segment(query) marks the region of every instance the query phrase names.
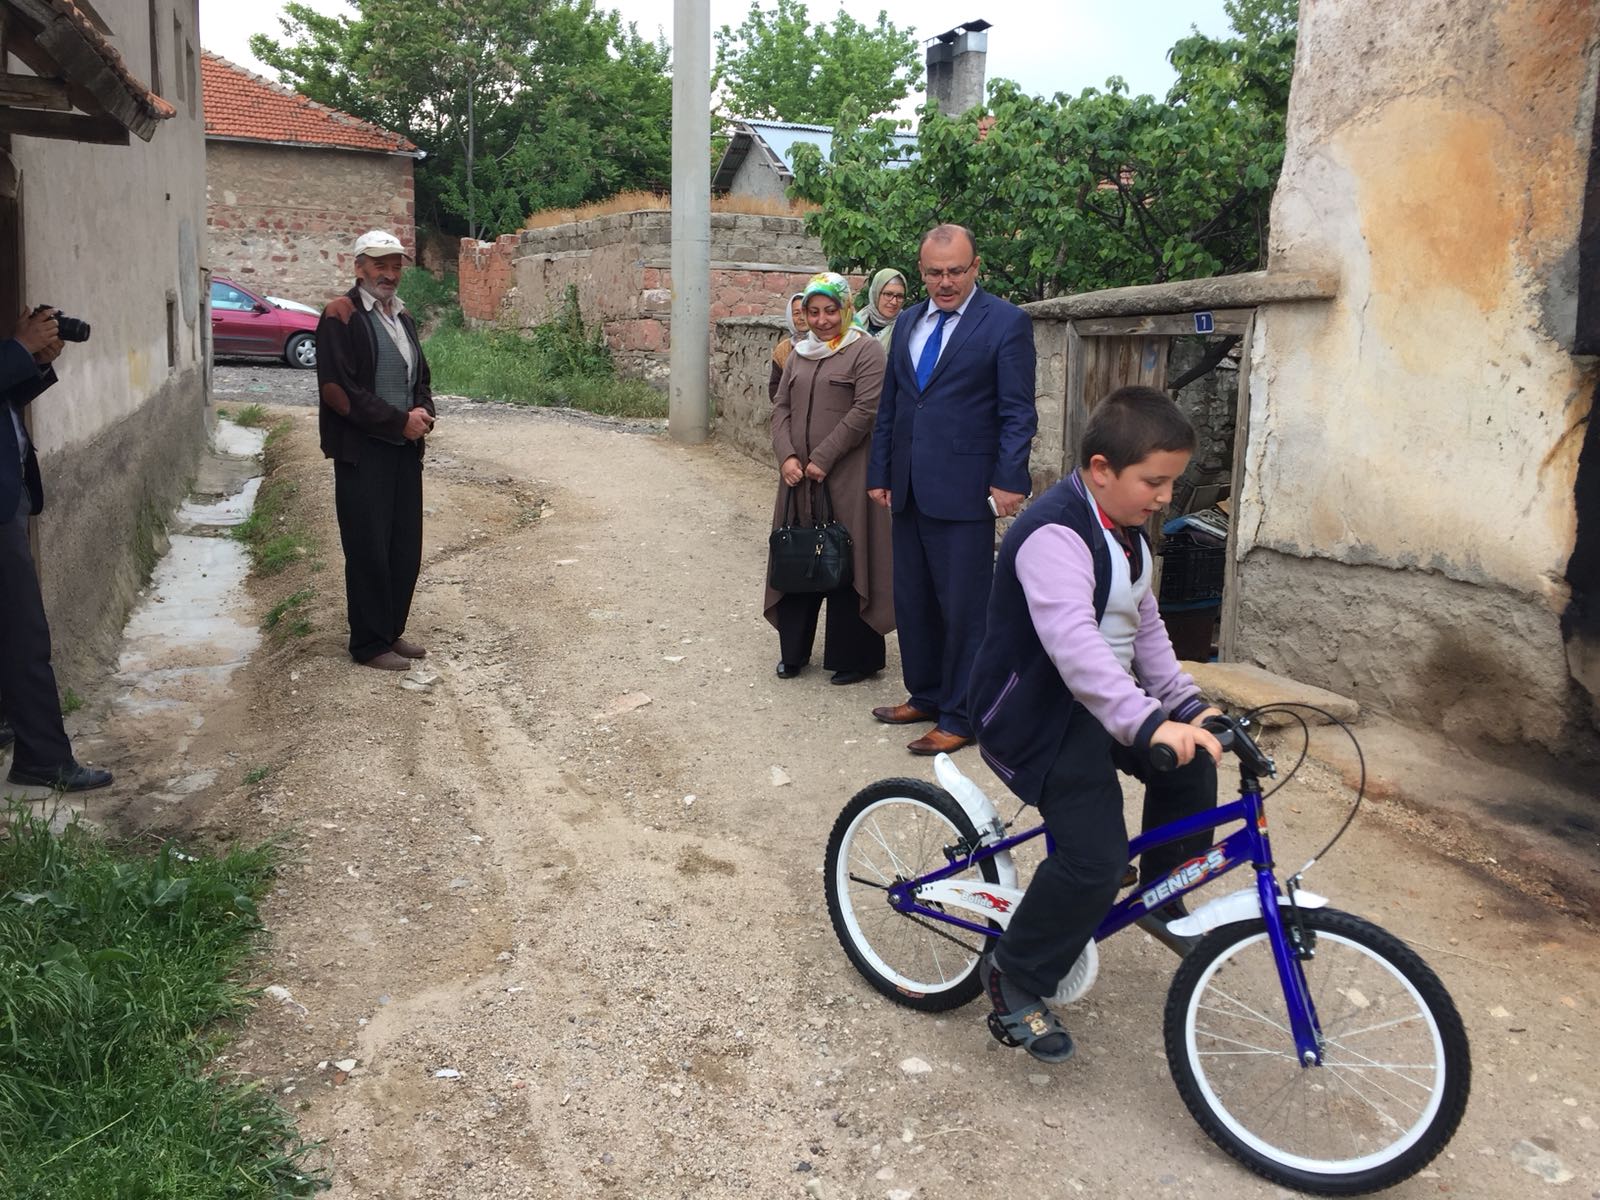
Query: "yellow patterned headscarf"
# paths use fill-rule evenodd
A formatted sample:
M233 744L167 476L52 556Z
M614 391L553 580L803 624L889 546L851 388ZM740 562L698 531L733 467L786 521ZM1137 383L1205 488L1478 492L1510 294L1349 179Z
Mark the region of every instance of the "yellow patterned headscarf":
M814 295L825 295L839 304L841 311L840 334L826 343L819 341L813 332L795 345L795 352L808 359L815 360L826 358L847 346L862 335L862 331L853 325L854 307L852 290L847 279L833 272L823 272L811 277L802 293L806 301Z

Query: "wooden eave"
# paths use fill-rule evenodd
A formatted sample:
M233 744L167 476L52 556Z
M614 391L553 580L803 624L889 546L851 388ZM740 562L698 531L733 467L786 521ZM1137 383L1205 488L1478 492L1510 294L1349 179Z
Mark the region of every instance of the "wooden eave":
M81 0L0 0L0 46L27 66L34 74L0 73L0 133L104 144L128 144L130 133L148 142L161 121L175 115L173 107L133 76L105 38L103 20Z

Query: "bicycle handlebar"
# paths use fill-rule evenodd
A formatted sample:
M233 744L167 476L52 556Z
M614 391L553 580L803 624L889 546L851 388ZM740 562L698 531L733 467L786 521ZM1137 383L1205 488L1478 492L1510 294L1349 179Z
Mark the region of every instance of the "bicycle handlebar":
M1200 725L1216 737L1225 752L1234 751L1249 765L1259 769L1265 764L1265 769L1270 773L1271 763L1254 743L1238 721L1226 716L1213 716L1205 719ZM1176 754L1171 748L1163 744L1154 744L1149 748L1148 758L1152 767L1159 772L1167 772L1176 769L1179 765Z

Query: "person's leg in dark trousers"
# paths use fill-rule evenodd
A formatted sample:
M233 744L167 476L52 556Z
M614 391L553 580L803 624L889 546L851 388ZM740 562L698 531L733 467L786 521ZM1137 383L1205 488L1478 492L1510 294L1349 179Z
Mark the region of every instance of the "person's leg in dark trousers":
M974 734L967 709L967 689L973 664L985 631L988 601L993 577L994 529L993 521L942 521L918 513L919 541L925 552L926 571L940 615L942 637L938 652L939 676L937 697L938 729L967 738Z
M415 443L399 447L395 474L389 560L390 566L390 622L396 640L404 634L422 560L422 459Z
M1049 773L1039 807L1056 847L1040 864L994 952L996 965L1014 984L1036 997L1049 997L1072 966L1115 899L1127 862L1127 837L1123 814L1123 795L1112 756L1113 739L1086 709L1074 704L1058 756Z
M1199 750L1190 763L1167 773L1151 770L1131 749L1117 745L1114 750L1114 758L1120 770L1141 780L1146 785L1142 818L1142 832L1215 807L1217 800L1217 770L1208 753ZM1205 851L1212 843L1212 831L1206 830L1179 841L1153 847L1140 859L1140 884L1147 887L1157 882L1181 864Z
M62 721L57 683L51 665L50 633L28 537L29 501L25 487L18 511L0 522L0 706L15 732L13 768L45 776L74 762L71 746Z
M938 714L941 695L945 628L921 535L921 517L911 499L892 519L893 584L896 626L908 703L922 712Z
M821 607L824 597L822 593L795 593L782 595L775 607L780 644L780 661L794 667L804 666L810 661Z
M401 448L367 438L361 446L357 463L335 461L335 504L344 556L350 655L358 662L367 661L389 650L399 633L393 626L395 586L390 559L394 539L396 479Z
M886 644L884 636L867 624L860 614L860 597L851 585L827 594L823 666L827 671L869 674L881 671L886 663Z

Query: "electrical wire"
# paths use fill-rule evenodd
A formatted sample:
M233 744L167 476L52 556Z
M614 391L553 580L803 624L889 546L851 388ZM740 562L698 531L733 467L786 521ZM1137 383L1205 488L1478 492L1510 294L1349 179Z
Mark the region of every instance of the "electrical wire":
M1272 796L1289 781L1305 762L1309 753L1310 731L1309 725L1298 709L1319 715L1340 728L1350 740L1357 755L1359 771L1355 801L1344 821L1325 845L1291 877L1296 881L1331 850L1349 828L1360 808L1364 795L1367 776L1364 755L1355 735L1346 723L1324 709L1306 703L1285 701L1259 706L1242 715L1248 720L1267 713L1282 712L1294 718L1302 727L1303 743L1299 758L1289 771L1262 799Z

